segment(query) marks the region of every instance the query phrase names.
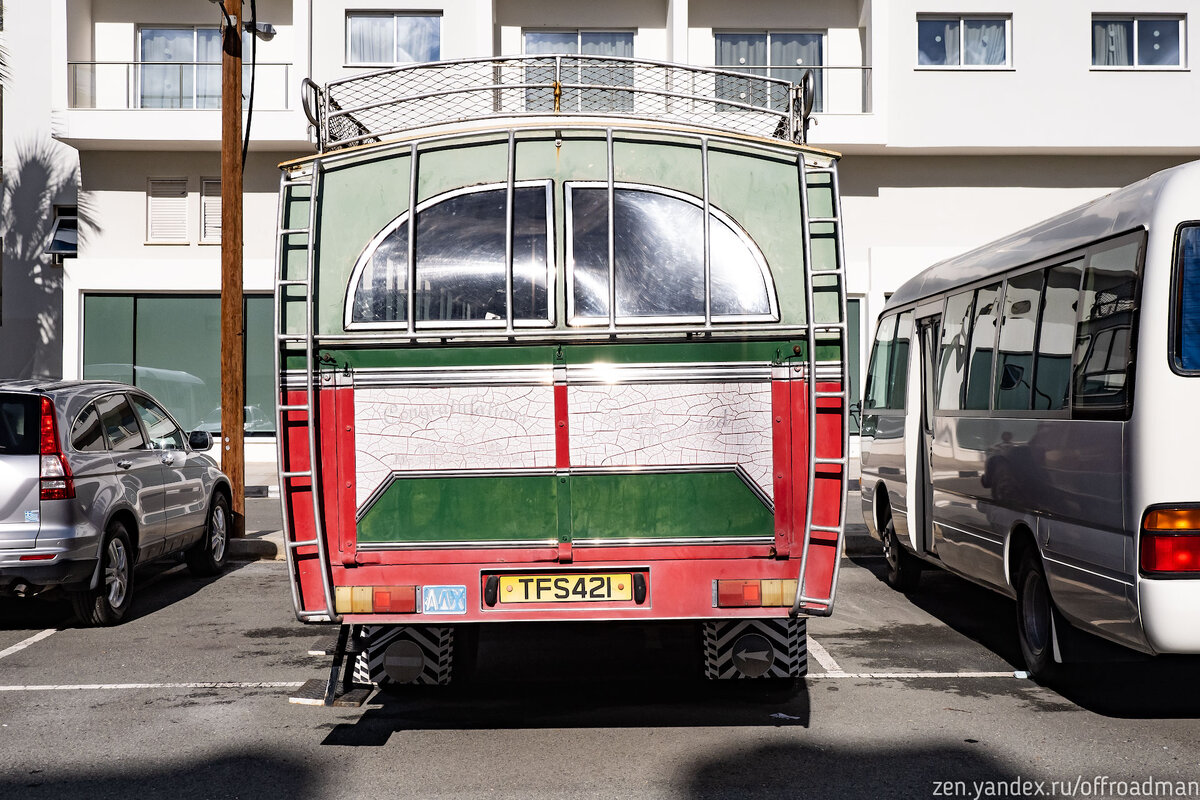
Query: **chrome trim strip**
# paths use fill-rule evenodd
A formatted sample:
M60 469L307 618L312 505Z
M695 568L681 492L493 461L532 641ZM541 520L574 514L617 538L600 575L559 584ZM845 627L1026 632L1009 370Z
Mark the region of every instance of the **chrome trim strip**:
M501 540L485 542L477 541L415 542L361 543L357 545L356 550L362 552L405 551L416 550L459 550L516 549L549 548L557 548L558 543L557 538L532 540Z
M1074 564L1067 563L1059 559L1052 558L1043 552L1041 553L1043 560L1054 563L1069 569L1096 577L1128 587L1133 587L1135 583L1086 569Z
M651 546L710 545L774 545L774 537L695 537L661 538L651 539L647 538L601 539L573 539L573 546L577 548L582 547L601 547L605 546L616 547Z
M473 550L554 548L558 547L558 539L522 540L418 542L361 543L355 548L360 552L404 551L419 550L449 550L454 549ZM692 546L699 545L713 546L730 545L767 546L774 545L774 537L683 537L667 538L575 539L572 546L589 548L610 547ZM507 567L508 571L528 571L531 567Z
M496 328L440 328L424 327L408 335L404 331L378 328L364 329L359 333L313 335L315 343L326 347L344 344L365 344L371 346L403 345L429 343L443 345L457 341L488 340L495 343L507 343L527 339L555 345L567 342L602 343L633 339L645 342L669 341L685 337L690 341L706 341L741 340L747 337L766 339L785 338L806 339L808 330L803 326L735 321L724 322L722 318L715 319L711 331L680 323L680 318L672 318L669 326L631 325L614 330L592 327L548 328L548 324L531 324L508 333ZM645 322L641 317L631 321Z

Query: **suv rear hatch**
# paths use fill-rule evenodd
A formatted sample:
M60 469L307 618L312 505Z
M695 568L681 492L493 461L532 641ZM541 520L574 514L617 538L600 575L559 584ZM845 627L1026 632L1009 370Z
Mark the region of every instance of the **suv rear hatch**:
M40 457L39 453L41 408L40 395L0 392L0 549L30 548L35 545L40 525Z

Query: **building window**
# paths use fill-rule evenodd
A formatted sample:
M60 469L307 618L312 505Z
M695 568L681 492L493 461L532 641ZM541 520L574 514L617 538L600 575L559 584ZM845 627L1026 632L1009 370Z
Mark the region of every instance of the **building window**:
M147 200L147 241L177 243L187 241L187 178L170 178L168 179L150 179L148 183Z
M1111 16L1094 16L1092 20L1092 65L1096 67L1139 68L1168 68L1184 66L1182 44L1185 40L1184 31L1184 18L1180 16L1117 17Z
M49 255L59 258L76 256L78 248L78 223L76 206L54 206L54 220L47 246L44 252Z
M716 66L749 74L781 79L799 85L806 70L813 69L816 77L813 110L818 113L823 110L823 81L824 34L819 32L768 32L732 32L715 34ZM718 78L716 90L719 97L756 106L775 108L786 108L788 100L785 89L771 90L769 98L762 89L756 90L751 82L734 78Z
M214 109L220 107L222 50L220 30L216 28L186 27L179 28L143 27L138 30L138 50L139 62L137 74L139 104L141 108L187 108Z
M346 14L346 60L348 64L398 64L440 60L441 15L426 13L371 12L353 11Z
M982 68L1011 66L1011 17L963 17L921 16L917 18L918 65L929 67L961 67Z
M84 296L83 376L88 379L114 380L135 385L153 395L176 419L185 431L206 430L215 434L220 431L221 382L220 347L221 304L219 295L89 294ZM247 294L244 299L245 395L245 433L249 436L269 436L275 432L275 411L273 325L273 298L269 295Z
M634 51L633 32L572 30L566 31L525 31L523 39L524 54L528 56L551 55L569 55L632 58ZM565 91L559 99L560 107L580 111L615 112L630 112L634 109L632 92L615 89L583 89ZM632 68L622 65L597 63L586 65L568 65L561 82L593 86L633 87L634 79ZM526 90L527 110L554 110L553 88ZM527 69L526 82L552 85L555 79L553 67L534 66Z
M201 179L200 242L205 243L217 243L221 242L222 224L222 200L221 183L219 179Z

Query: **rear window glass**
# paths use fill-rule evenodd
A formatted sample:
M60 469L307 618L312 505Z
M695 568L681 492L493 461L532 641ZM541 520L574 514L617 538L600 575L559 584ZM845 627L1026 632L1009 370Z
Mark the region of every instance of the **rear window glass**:
M40 403L39 397L34 395L0 394L0 455L32 455L38 452L39 439Z
M1200 225L1190 225L1180 229L1177 250L1178 254L1176 296L1177 323L1175 341L1175 364L1179 369L1190 372L1200 372Z

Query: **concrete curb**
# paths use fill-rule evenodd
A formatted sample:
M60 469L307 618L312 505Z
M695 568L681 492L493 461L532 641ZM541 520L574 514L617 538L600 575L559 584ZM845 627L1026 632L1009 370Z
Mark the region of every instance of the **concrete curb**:
M285 560L283 531L278 530L248 533L245 537L230 539L228 545L228 559L238 561L273 560Z

